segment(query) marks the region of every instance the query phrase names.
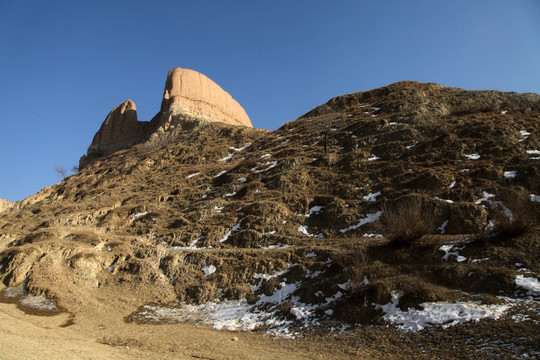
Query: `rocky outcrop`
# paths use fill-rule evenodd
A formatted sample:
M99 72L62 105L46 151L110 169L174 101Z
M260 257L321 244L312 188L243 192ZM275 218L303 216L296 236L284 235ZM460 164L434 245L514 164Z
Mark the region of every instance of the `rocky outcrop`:
M88 149L88 156L97 156L106 155L139 142L149 129L150 122L138 122L135 103L129 99L123 103L114 108L107 116L98 132L96 133L92 142Z
M14 203L8 200L2 199L0 199L0 213L5 211L13 207Z
M167 77L160 112L149 122L138 122L135 103L129 99L112 110L108 115L99 130L95 135L86 155L80 158L79 168L82 168L103 156L159 136L162 132L175 127L178 121L189 119L202 120L240 126L252 127L250 119L240 104L218 85L206 76L196 71L177 67L170 70Z
M170 70L168 74L163 96L161 108L161 112L170 112L174 114L185 114L196 118L200 118L211 121L218 121L233 125L239 125L253 127L247 114L240 104L230 95L218 85L206 76L196 71L177 67Z

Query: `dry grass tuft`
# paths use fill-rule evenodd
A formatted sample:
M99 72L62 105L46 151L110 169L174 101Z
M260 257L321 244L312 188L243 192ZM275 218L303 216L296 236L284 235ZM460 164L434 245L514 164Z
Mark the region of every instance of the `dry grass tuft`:
M493 230L503 236L511 238L531 233L539 229L540 221L540 215L537 207L525 194L512 191L505 191L500 196L502 204L498 203L492 207L490 214L496 224Z
M378 224L379 230L390 242L394 246L412 245L426 235L434 233L435 228L433 214L429 212L422 200L416 197L411 197L402 199L394 204L385 203L382 207L383 214Z

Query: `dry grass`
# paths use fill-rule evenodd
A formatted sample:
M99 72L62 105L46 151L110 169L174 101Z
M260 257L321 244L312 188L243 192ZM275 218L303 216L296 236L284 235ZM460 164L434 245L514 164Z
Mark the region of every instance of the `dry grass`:
M503 236L511 238L534 232L539 228L540 222L540 215L537 208L534 203L530 201L528 197L524 194L513 191L506 191L501 194L500 198L503 204L498 204L493 207L490 212L492 219L495 220L496 224L493 230Z
M435 228L433 216L425 207L426 207L422 200L416 197L403 198L397 202L392 204L388 203L383 204L382 208L383 214L378 224L379 230L390 242L394 246L398 246L411 245L426 235L434 233Z

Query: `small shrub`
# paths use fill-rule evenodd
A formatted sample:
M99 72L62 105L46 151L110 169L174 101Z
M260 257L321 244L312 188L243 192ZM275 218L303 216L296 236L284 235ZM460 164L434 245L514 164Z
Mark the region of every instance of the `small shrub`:
M503 236L511 237L515 237L532 232L538 229L540 222L540 215L537 208L534 203L530 201L527 195L512 191L508 191L501 194L501 203L496 203L491 209L490 214L495 223L493 230Z
M406 198L393 204L385 203L382 207L383 214L378 224L379 230L392 245L396 246L411 245L426 235L434 233L435 228L433 214L426 209L426 207L419 198Z

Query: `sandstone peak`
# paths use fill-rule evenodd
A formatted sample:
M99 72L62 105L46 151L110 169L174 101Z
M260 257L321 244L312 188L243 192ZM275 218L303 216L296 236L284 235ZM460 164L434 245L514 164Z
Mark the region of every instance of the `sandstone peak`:
M144 134L146 133L149 127L150 122L139 122L137 119L136 105L132 100L128 99L110 111L98 132L96 134L91 144L88 149L88 156L92 155L96 156L105 155L139 142Z
M212 121L217 121L227 123L233 125L239 125L253 127L247 114L240 104L229 94L213 81L206 76L198 72L193 70L176 67L170 70L168 74L165 86L161 108L162 111L169 111L175 114L185 114Z

